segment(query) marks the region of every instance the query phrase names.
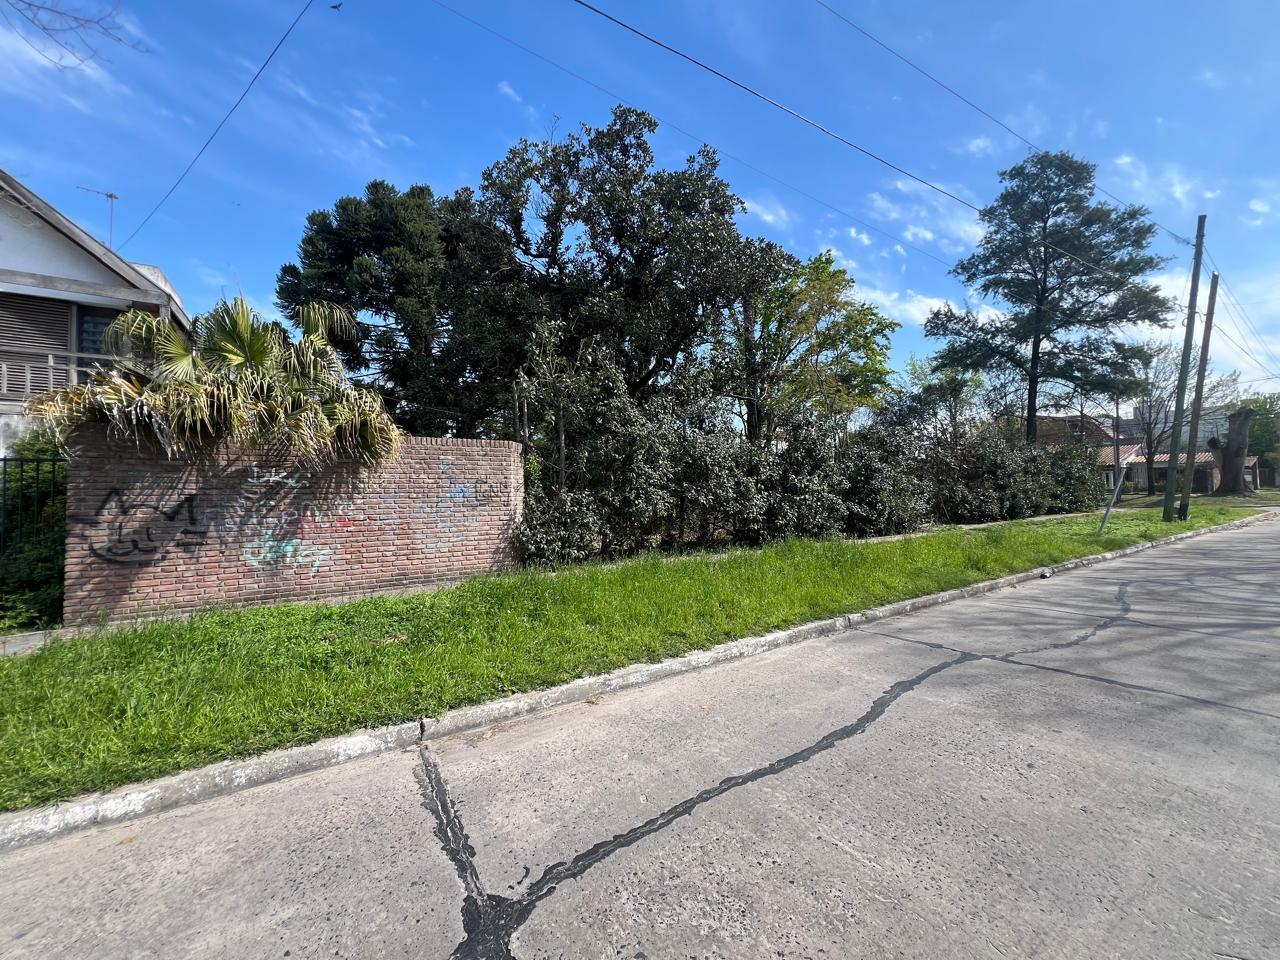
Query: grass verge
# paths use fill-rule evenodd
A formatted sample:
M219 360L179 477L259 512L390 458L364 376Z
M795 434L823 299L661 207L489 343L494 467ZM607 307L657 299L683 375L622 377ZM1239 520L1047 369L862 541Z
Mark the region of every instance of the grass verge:
M1246 496L1215 496L1204 494L1193 494L1189 502L1193 511L1209 507L1234 507L1257 508L1280 505L1280 488L1262 488ZM1128 508L1145 509L1162 507L1164 497L1162 493L1151 495L1144 493L1124 496L1121 506Z
M0 660L0 809L16 809L367 727L394 723L645 661L655 661L734 639L968 584L1243 517L1249 510L1201 507L1187 524L1162 524L1156 510L1116 514L1102 537L1093 516L950 531L890 542L794 541L750 552L677 558L646 557L615 565L588 565L553 574L531 571L481 578L436 593L358 601L339 606L289 605L216 613L63 641L25 658Z

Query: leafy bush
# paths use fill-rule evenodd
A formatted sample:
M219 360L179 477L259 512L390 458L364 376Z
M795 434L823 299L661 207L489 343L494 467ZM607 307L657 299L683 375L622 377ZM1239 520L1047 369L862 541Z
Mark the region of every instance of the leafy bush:
M1068 446L1049 449L1047 453L1047 477L1049 493L1048 513L1067 513L1093 510L1106 501L1107 495L1103 473L1099 466L1096 450L1081 446ZM1131 493L1133 484L1124 484L1128 488Z
M765 539L778 539L795 536L808 537L828 536L841 530L846 510L840 495L840 483L835 438L831 430L819 424L810 415L792 416L786 426L786 442L774 455L776 466L765 489L767 500L764 529Z
M594 555L599 549L600 523L593 498L585 492L559 491L548 496L535 487L527 493L522 521L514 536L514 548L518 560L526 565L556 567L584 560Z
M924 448L913 431L891 428L871 427L855 435L842 453L841 495L845 512L844 531L854 537L871 537L913 532L931 519L930 485L923 474Z

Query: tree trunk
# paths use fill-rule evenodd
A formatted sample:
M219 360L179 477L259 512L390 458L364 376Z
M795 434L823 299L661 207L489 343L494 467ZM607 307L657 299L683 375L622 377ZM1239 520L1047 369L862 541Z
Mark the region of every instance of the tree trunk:
M1149 446L1144 457L1146 468L1146 486L1148 495L1153 496L1157 493L1154 475L1155 453Z
M557 403L556 418L556 424L558 443L558 479L560 491L565 491L567 484L566 443L566 437L564 407L564 403L562 399Z
M1247 407L1234 412L1228 419L1228 435L1226 443L1222 447L1222 467L1220 480L1214 495L1232 495L1249 494L1253 493L1252 486L1245 479L1245 463L1248 453L1248 438L1250 426L1257 411Z
M1032 342L1030 361L1028 367L1026 438L1027 444L1035 444L1037 437L1037 417L1039 366L1040 338L1036 337Z
M745 425L746 438L749 444L757 445L760 443L763 432L762 392L758 374L758 360L755 347L756 333L756 312L754 298L749 295L744 298L742 306L742 325L741 343L744 379Z

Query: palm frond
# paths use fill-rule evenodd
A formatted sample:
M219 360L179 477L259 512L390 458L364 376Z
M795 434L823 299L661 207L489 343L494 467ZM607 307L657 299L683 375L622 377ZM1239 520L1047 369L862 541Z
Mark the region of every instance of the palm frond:
M332 304L316 303L300 310L301 336L291 343L280 326L266 322L241 298L218 303L209 313L195 318L189 337L169 320L139 311L124 312L109 328L108 341L115 356L112 368L94 370L85 382L31 399L27 410L45 420L63 442L80 423L102 422L121 435L154 440L172 456L182 456L224 441L248 448L287 444L302 461L317 465L345 457L371 464L397 454L400 434L377 393L351 384L328 337L349 335L357 329L352 315Z

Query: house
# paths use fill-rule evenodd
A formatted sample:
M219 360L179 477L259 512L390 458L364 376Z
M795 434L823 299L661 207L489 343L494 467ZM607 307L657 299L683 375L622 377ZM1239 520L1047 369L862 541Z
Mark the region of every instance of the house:
M1196 452L1192 491L1196 493L1210 493L1217 488L1222 473L1212 451L1202 450ZM1156 454L1153 466L1156 486L1163 488L1167 478L1169 463L1169 453ZM1258 488L1261 479L1257 456L1247 456L1245 462L1245 473L1247 481L1254 489ZM1185 454L1181 454L1178 461L1180 470L1185 469L1186 459Z
M106 326L121 312L135 307L173 318L183 328L190 327L180 299L158 267L128 262L99 242L5 171L0 168L0 456L28 425L22 413L24 401L31 395L75 382L104 358L103 335Z
M1037 440L1040 444L1057 446L1081 444L1095 449L1100 469L1104 472L1104 481L1107 489L1113 489L1116 481L1116 439L1110 427L1094 417L1079 414L1065 416L1037 416ZM1122 435L1119 442L1121 468L1119 482L1135 482L1139 475L1145 478L1145 466L1141 460L1143 445Z
M1143 445L1122 440L1119 448L1120 458L1120 483L1139 482L1140 477L1145 479L1145 464L1142 460ZM1097 447L1098 461L1105 474L1105 485L1108 490L1114 489L1116 472L1115 467L1115 448L1113 444Z
M1098 419L1084 414L1073 414L1065 416L1052 416L1040 415L1036 417L1037 442L1046 445L1064 445L1076 443L1082 443L1088 446L1099 446L1112 443L1113 435L1111 429Z

